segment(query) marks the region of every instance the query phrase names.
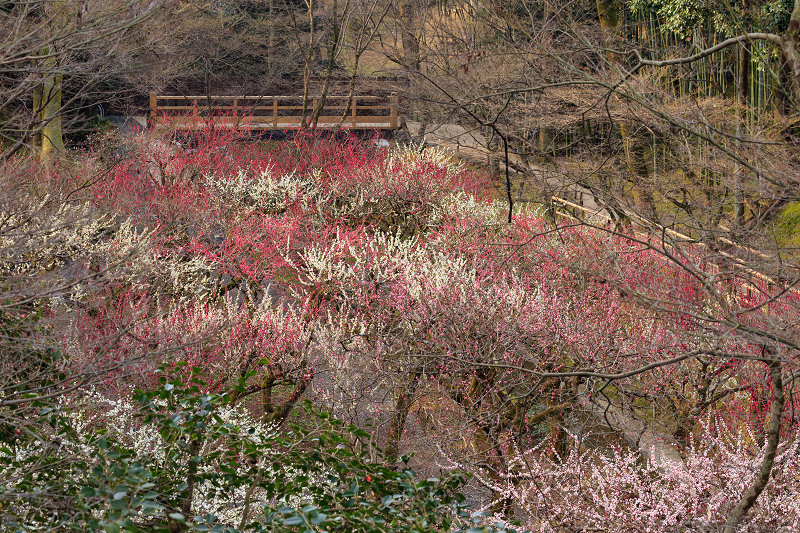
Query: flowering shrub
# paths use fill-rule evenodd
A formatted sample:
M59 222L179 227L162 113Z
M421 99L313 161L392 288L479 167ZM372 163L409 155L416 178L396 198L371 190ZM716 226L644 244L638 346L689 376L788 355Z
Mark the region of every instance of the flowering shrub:
M555 457L543 452L544 445L516 453L510 461L508 475L501 481L479 474L480 481L493 487L497 492L511 497L527 516L526 524L532 531L553 532L567 528L618 532L641 531L717 530L724 525L728 514L759 468L763 449L755 443L754 435L746 431L736 434L705 421L695 441L687 448L683 464L669 467L651 462L643 463L636 452L616 447L606 450L582 450L576 442L564 458ZM800 442L786 443L778 452L771 482L738 531L762 531L791 532L800 529L800 486L797 482L800 471Z
M406 451L416 451L430 470L443 455L477 474L492 494L480 496L500 517L531 516L531 527L547 530L542 506L558 503L560 527L599 528L604 513L633 528L688 527L703 519L718 525L752 479L740 474L768 454L767 448L735 447L733 435L766 433L773 406L775 361L789 391L779 418L782 466L797 439L793 410L800 400L789 388L797 376L797 293L727 272L697 247L680 247L641 234L604 231L575 224L552 225L534 209L517 213L513 224L505 224L506 209L492 198L480 178L443 151L408 147L383 152L355 139L345 141L304 133L280 144L243 143L223 132L210 132L189 148L165 141L142 140L134 157L90 183L78 174L54 170L38 184L14 175L15 192L0 230L2 300L23 303L0 308L0 328L20 357L10 359L0 405L3 438L38 419L38 409L13 408L95 387L100 402L131 413L141 408L121 401L135 388L154 389L164 365L171 379L190 380L196 371L208 376L202 392L222 402L215 412L237 418L220 405L246 402L251 422L283 439L287 423L307 396L350 423L373 422L373 438L382 439L392 463ZM128 438L145 425L129 417L125 431L102 429L122 456L159 463L169 431L135 446ZM232 525L242 518L229 508L231 496L198 487L187 504ZM638 455L614 444L570 446L572 437L600 424L608 427ZM296 494L310 492L321 502L333 498L341 481L322 482L331 471L318 470ZM759 503L743 524L750 528L795 525L796 508L786 504L787 520L774 520ZM296 509L273 515L298 527L320 520L318 506L304 515ZM102 463L97 435L83 435L75 451ZM205 471L186 462L171 466L181 477L218 475L219 463ZM536 500L536 468L561 481ZM269 475L238 462L225 466L236 479ZM91 432L100 419L84 418L67 423L74 435ZM777 472L761 496L767 501L789 484ZM628 478L636 497L617 498L613 482ZM277 505L269 489L261 485L250 494L264 505ZM381 475L402 485L411 479L386 467ZM712 414L719 423L712 437L700 422ZM213 438L204 451L226 455ZM171 494L173 510L182 508L177 487ZM229 489L239 498L248 491L243 483ZM721 468L726 460L738 466L736 476ZM674 458L674 473L655 457ZM164 404L151 404L153 418Z
M50 423L49 431L32 440L22 439L13 446L0 448L0 462L5 470L1 494L3 527L15 531L38 531L45 527L95 531L318 531L450 531L455 521L470 523L463 496L455 491L465 482L462 476L417 481L409 470L398 472L365 460L370 449L354 449L352 437L364 439L367 435L353 426L347 428L325 415L315 415L313 429L296 427L292 433L280 437L275 427L254 421L246 411L230 404L231 394L203 393L206 384L195 374L188 385L163 377L157 390L137 394L134 401L109 399L94 392L85 397L93 406L88 410L49 410L41 422Z

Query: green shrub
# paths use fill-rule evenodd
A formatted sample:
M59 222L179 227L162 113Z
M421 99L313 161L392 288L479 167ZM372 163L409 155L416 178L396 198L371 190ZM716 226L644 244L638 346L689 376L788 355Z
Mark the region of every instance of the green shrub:
M162 376L158 389L135 394L133 401L112 400L90 393L84 398L93 409L56 409L43 405L35 424L41 431L6 440L0 448L0 468L4 472L0 495L3 531L62 531L153 532L205 531L212 532L320 531L339 532L424 532L451 531L465 525L473 532L492 530L478 526L486 517L469 515L460 488L467 479L457 472L443 479L416 479L412 471L369 461L376 451L365 431L315 411L308 402L305 406L311 421L282 434L273 427L254 421L244 409L230 404L231 393L206 393L205 381L195 372L188 385Z

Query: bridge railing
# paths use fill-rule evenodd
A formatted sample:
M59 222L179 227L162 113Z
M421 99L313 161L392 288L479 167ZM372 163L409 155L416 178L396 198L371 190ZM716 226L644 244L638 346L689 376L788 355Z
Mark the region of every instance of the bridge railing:
M300 127L303 122L303 112L302 97L294 96L169 96L150 93L149 124L154 127L172 127L180 129L198 129L213 121L214 127L226 127L242 129L283 129ZM328 96L317 123L318 128L333 128L341 126L357 129L395 129L399 128L398 113L398 94L394 92L387 97L375 96L354 96L350 109L346 108L349 96ZM319 100L318 96L307 99L306 124L310 122Z

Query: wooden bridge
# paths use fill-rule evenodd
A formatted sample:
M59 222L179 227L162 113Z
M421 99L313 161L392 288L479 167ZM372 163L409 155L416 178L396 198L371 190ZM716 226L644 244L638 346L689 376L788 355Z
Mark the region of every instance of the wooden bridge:
M168 96L151 93L148 124L156 128L201 129L212 123L216 127L253 130L278 130L301 127L303 123L303 112L302 97L294 96ZM383 129L392 130L399 128L398 113L398 94L394 92L387 97L375 96L354 96L349 111L347 107L348 96L327 96L316 126L320 128L334 128L341 127L365 130ZM307 99L306 124L310 123L319 100L318 96Z

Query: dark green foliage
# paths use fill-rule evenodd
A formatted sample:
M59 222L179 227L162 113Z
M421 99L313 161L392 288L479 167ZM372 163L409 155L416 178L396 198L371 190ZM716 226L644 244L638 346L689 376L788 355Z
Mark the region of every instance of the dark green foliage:
M774 0L769 2L765 2L760 8L761 23L763 27L764 31L777 33L781 33L785 32L788 26L791 12L794 4L793 0Z
M188 384L163 377L157 389L135 394L139 426L160 435L160 453L153 454L129 443L113 429L115 420L80 428L78 412L42 406L35 423L41 430L0 448L0 470L6 473L0 486L0 515L4 531L40 531L51 528L62 531L153 532L197 531L228 532L248 531L413 532L453 531L462 524L474 533L494 530L478 526L486 519L483 515L469 516L463 495L457 492L467 479L457 472L443 479L416 479L412 471L368 460L377 453L366 432L319 413L306 403L306 422L284 435L237 427L222 414L229 406L231 394L204 392L208 385L195 372ZM242 488L252 498L246 523L224 523L213 514L195 515L192 493L202 489L204 498L223 500ZM245 502L231 500L229 505L243 507Z

